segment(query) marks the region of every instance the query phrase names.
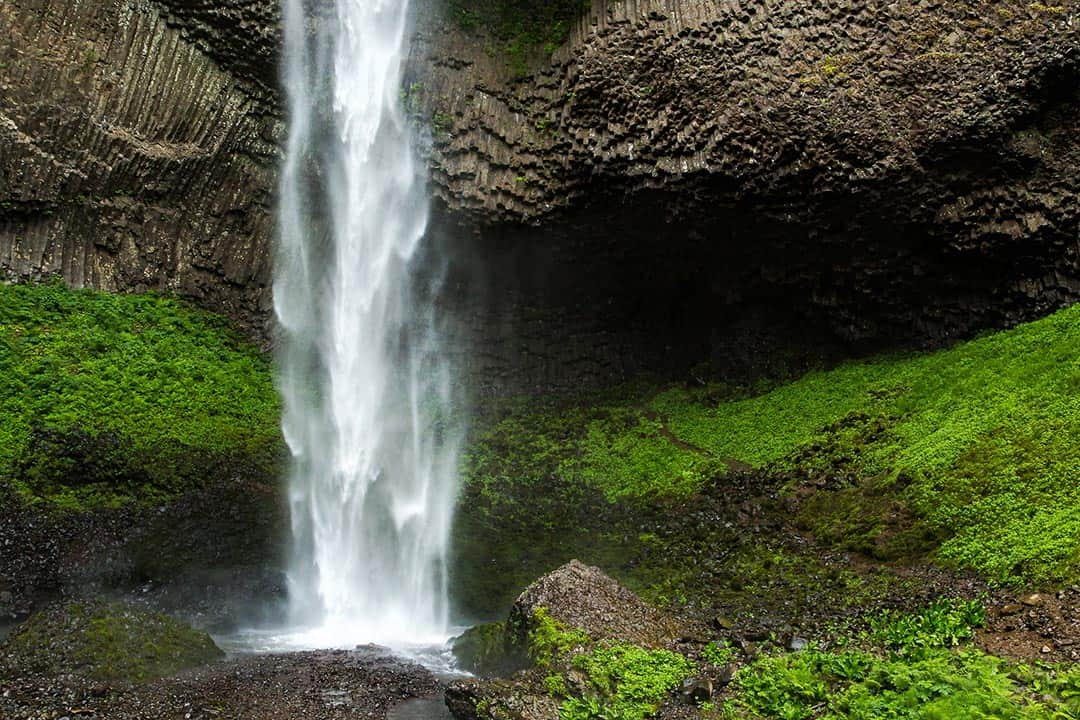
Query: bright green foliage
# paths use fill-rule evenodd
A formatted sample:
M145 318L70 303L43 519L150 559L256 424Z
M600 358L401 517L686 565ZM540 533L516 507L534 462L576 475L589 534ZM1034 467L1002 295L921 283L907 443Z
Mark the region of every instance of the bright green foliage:
M556 673L546 676L543 681L544 688L548 694L554 697L563 697L568 696L569 692L564 675Z
M156 295L112 295L89 291L71 291L56 283L42 286L0 285L0 480L11 480L26 498L51 501L56 507L72 508L163 498L238 463L264 473L273 472L281 450L277 400L267 360L213 315Z
M815 650L762 658L737 674L733 698L725 707L724 718L781 718L785 720L973 720L995 719L1052 720L1078 717L1076 672L1023 669L1026 679L1002 661L976 651L927 650L927 651L918 657L886 658L866 652L852 651L836 654Z
M495 513L518 512L535 513L534 493L569 503L600 493L609 503L624 500L648 500L690 494L727 466L705 451L681 443L670 435L662 420L641 405L649 396L639 388L628 388L624 394L589 405L560 408L535 408L510 416L479 433L468 449L464 471L466 483L478 490Z
M536 608L532 615L532 624L528 633L528 653L531 660L539 666L546 667L575 648L586 645L589 641L588 635L582 629L570 629L550 616L546 608L541 606Z
M670 691L676 687L692 673L693 665L685 657L665 650L647 650L638 646L621 643L599 648L574 658L572 666L585 673L590 687L584 696L566 698L560 709L561 720L641 720L652 715Z
M804 501L801 520L827 542L890 558L935 553L943 562L977 570L996 582L1064 582L1080 577L1080 407L1080 305L1029 324L928 355L877 358L811 374L760 395L725 399L709 388L639 388L576 407L515 414L481 433L470 451L465 474L468 486L481 488L493 511L526 496L532 515L545 518L544 504L562 508L598 493L612 504L690 495L736 462L801 476L848 475L860 479L851 487L817 493Z
M814 647L798 653L767 656L738 671L724 718L783 718L787 720L979 720L988 719L1061 720L1080 717L1080 672L1073 668L1015 666L970 648L953 649L974 637L973 629L985 621L985 610L974 601L941 600L916 613L887 612L871 618L868 647L856 650L825 651Z
M587 485L601 489L610 503L622 498L644 499L648 497L683 496L696 491L708 479L719 473L725 466L707 454L672 442L664 433L664 425L659 419L644 415L641 411L623 408L610 408L605 417L589 421L579 448L582 455L565 460L558 469L563 476L576 476Z
M985 623L986 615L984 606L976 601L945 599L936 602L918 613L903 613L888 611L870 619L871 638L889 649L903 655L917 654L929 648L954 647L973 637L976 629Z
M719 642L713 641L707 644L702 651L702 658L707 662L716 666L722 666L732 661L736 655L736 650L728 641L724 640Z

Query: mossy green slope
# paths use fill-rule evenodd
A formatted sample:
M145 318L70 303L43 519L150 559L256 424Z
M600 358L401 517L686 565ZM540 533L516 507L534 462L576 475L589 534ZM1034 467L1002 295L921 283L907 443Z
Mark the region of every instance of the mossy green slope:
M830 653L813 650L761 659L738 673L733 690L734 697L720 712L703 714L707 718L741 719L774 718L796 720L974 720L986 718L1026 720L1060 720L1079 717L1080 708L1075 699L1080 680L1076 672L1013 665L975 650L954 651L945 649L926 652L912 659L880 655L858 650Z
M0 479L10 481L27 499L48 501L58 507L79 508L130 501L161 499L239 464L259 472L273 473L280 452L279 411L269 361L218 317L158 295L115 295L51 285L0 285Z
M144 682L216 660L224 655L207 634L164 615L122 604L99 601L75 601L54 606L34 614L13 633L2 646L3 672L9 675L31 672L48 674L71 673L104 682Z
M893 558L931 554L941 562L976 570L993 581L1048 584L1080 578L1080 327L1080 307L1072 307L1038 321L929 354L882 357L854 362L758 393L724 387L638 386L568 407L526 407L485 428L471 445L466 464L466 492L475 504L468 512L496 526L509 516L525 527L542 529L544 522L558 524L570 508L593 504L579 515L596 517L596 504L624 508L692 495L733 467L749 467L784 478L790 490L812 488L800 495L801 521L829 543Z

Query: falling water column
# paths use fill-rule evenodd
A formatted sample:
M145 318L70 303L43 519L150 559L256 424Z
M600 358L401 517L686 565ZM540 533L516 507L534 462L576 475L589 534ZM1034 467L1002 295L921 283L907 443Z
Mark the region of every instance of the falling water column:
M280 385L284 406L283 429L292 457L289 485L294 541L289 573L292 614L313 647L373 642L396 645L444 640L447 626L446 553L455 490L459 432L451 428L453 373L444 353L427 263L417 262L428 219L424 185L400 102L403 62L408 52L408 9L406 0L335 0L333 4L284 0L284 77L288 95L290 132L281 181L280 242L275 268L274 301L281 332Z

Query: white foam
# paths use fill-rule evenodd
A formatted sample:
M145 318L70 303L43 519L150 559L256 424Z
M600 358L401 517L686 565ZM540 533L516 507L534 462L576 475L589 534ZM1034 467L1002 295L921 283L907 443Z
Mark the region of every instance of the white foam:
M292 627L280 640L296 649L342 647L374 642L392 647L440 645L448 638L446 559L461 433L454 425L454 373L443 352L435 305L414 261L427 227L428 209L423 176L401 108L402 64L408 53L407 0L334 0L333 11L312 24L304 0L284 0L284 78L289 100L289 136L281 180L279 249L275 264L274 303L281 330L279 383L284 405L283 432L292 453L289 488L294 540L288 575Z

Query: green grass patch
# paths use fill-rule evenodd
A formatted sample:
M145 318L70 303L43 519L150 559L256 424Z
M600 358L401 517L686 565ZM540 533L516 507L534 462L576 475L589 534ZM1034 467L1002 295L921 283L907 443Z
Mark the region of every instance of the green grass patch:
M0 479L8 481L26 498L69 510L135 501L157 501L239 466L267 474L275 472L280 455L279 407L268 360L217 316L158 295L114 295L86 290L72 291L60 285L0 285Z
M734 684L733 697L724 707L720 718L781 718L785 720L977 720L992 718L1000 720L1062 720L1080 717L1080 673L1073 669L1017 667L975 650L954 651L938 649L913 658L884 657L859 650L835 653L813 650L762 659L739 671Z
M616 643L599 647L575 657L571 665L587 678L587 687L581 695L565 698L560 707L560 720L591 720L597 718L608 720L642 720L653 715L668 694L693 672L694 665L684 656L665 650L649 650L630 644ZM548 689L558 689L558 685L552 682Z
M733 661L737 655L737 650L726 640L719 641L710 641L702 650L702 658L708 663L715 666L723 666Z
M782 718L789 720L957 720L995 719L1058 720L1077 717L1080 710L1080 674L1073 668L1013 664L970 648L975 629L985 621L985 610L979 602L942 599L914 613L886 612L870 616L869 628L856 638L842 637L833 651L813 647L798 653L767 655L740 669L719 717L731 719Z
M814 373L759 394L736 396L717 388L673 386L634 389L567 407L541 407L515 413L480 432L468 451L465 468L466 493L478 501L473 512L529 516L531 524L558 523L566 509L600 496L607 504L629 506L691 496L731 466L743 464L820 488L801 503L800 521L828 542L889 559L933 554L940 562L974 570L1003 584L1065 582L1080 577L1080 404L1080 306L1007 331L993 334L932 354L873 358Z
M870 619L870 636L878 643L899 655L916 655L928 648L954 647L972 639L976 629L984 625L986 618L985 608L980 602L951 599L943 599L933 603L918 613L902 613L889 610Z

